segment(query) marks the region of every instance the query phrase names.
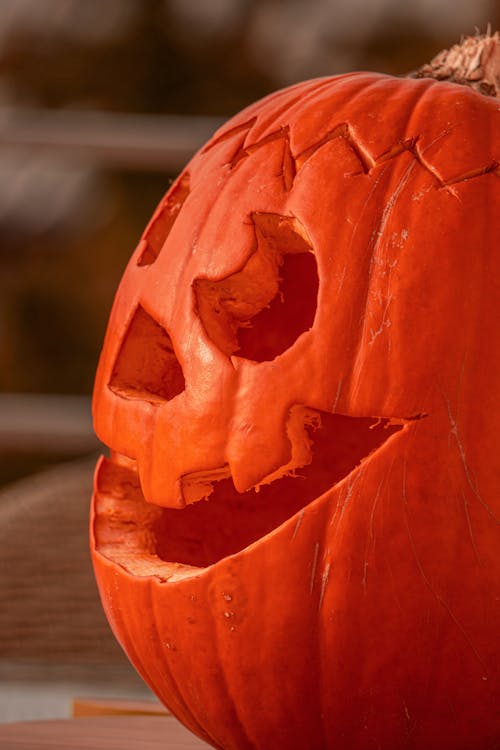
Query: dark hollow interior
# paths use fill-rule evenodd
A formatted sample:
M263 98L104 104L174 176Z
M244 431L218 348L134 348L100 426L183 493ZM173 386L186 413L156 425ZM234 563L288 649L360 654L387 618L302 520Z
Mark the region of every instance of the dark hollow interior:
M288 349L301 334L312 327L316 311L319 281L315 256L311 252L284 255L280 271L279 292L265 308L252 318L248 327L240 327L237 332L238 348L235 353L239 356L256 361L270 361Z
M290 348L299 336L313 327L318 301L319 277L316 259L310 243L305 237L299 223L293 217L276 214L256 213L250 216L255 228L256 248L241 269L222 279L196 278L193 284L197 310L207 334L218 348L229 356L233 355L259 362L272 360Z
M313 445L313 459L311 464L297 471L295 476L286 476L260 488L240 494L235 491L231 478L214 482L214 492L207 498L181 509L158 508L150 522L150 529L156 541L156 553L163 561L205 567L243 549L266 535L338 482L355 468L363 459L380 446L395 432L402 429L402 425L372 418L358 418L321 413L321 426L311 434ZM108 461L99 483L100 490L115 495L117 501L134 499L143 506L137 478L130 469L114 466ZM127 519L124 523L143 523L145 517L138 506L137 519Z
M185 172L173 185L163 200L155 218L146 231L143 238L146 242L146 246L138 261L138 266L148 266L154 263L158 257L169 234L179 214L184 203L189 195L190 189L190 178L189 173Z
M150 316L140 305L136 310L122 343L112 373L109 385L110 389L127 398L155 401L166 401L173 398L184 390L185 382L182 368L175 353L171 339L167 331Z

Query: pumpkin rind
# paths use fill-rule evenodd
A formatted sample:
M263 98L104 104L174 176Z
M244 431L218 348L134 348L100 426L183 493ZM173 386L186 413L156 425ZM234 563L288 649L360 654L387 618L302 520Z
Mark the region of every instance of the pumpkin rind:
M181 512L185 502L200 502L208 485L230 475L239 493L272 479L300 453L299 434L287 429L292 408L398 421L405 426L313 502L256 542L207 566L170 578L145 567L145 575L132 574L125 561L142 552L132 546L118 562L104 546L104 497L128 493L119 485L103 490L97 471L92 524L92 553L103 604L117 638L146 682L187 726L218 748L346 748L493 750L500 739L498 653L499 592L498 419L499 160L498 103L455 85L365 73L309 81L269 96L233 118L191 161L149 224L157 228L162 210L175 213L160 250L146 253L149 227L127 267L113 308L96 381L93 409L97 433L114 451L135 460L146 500ZM195 290L238 274L259 245L258 215L282 232L272 215L295 221L314 254L320 279L314 323L274 359L256 362L220 349L203 321ZM179 368L175 394L159 383L147 384L137 364L137 383L128 394L109 387L140 309L168 336L146 323L154 344L174 352Z

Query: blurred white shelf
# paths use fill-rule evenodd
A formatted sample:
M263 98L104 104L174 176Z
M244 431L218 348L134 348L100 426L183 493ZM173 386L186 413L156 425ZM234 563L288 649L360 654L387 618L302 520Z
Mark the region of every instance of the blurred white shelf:
M119 699L140 700L153 698L152 693L128 664L119 665L105 664L75 664L39 663L0 661L0 722L23 721L42 719L66 718L70 716L72 699L76 697L95 697Z
M93 162L95 166L148 171L178 171L225 120L217 117L137 114L102 112L83 110L57 110L2 107L0 111L0 149L18 150L49 153L75 161Z
M99 443L93 431L91 413L91 397L75 395L0 393L0 450L12 452L17 451L52 452L72 454L87 452L98 449Z

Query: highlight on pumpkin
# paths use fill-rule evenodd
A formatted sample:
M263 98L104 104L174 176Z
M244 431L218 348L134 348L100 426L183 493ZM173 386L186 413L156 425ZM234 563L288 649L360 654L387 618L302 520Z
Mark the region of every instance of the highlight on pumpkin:
M124 398L141 399L152 402L160 402L172 399L185 389L185 381L181 366L175 353L171 339L167 331L150 316L140 305L133 316L123 340L114 366L108 388Z
M197 278L193 285L197 310L207 334L219 349L229 356L234 355L259 362L272 360L292 346L298 337L312 327L316 311L319 281L316 261L311 243L303 227L297 219L276 214L255 212L250 216L254 226L256 247L241 270L221 279Z
M144 500L135 462L122 456L103 459L98 472L95 530L97 545L101 553L138 575L155 575L170 579L174 571L182 574L175 566L189 566L184 575L191 575L194 569L206 567L257 542L333 487L396 433L403 429L407 420L377 419L316 412L315 424L310 418L305 425L312 447L312 461L291 474L244 493L236 492L231 477L214 481L212 494L208 498L179 509L165 508L149 504Z

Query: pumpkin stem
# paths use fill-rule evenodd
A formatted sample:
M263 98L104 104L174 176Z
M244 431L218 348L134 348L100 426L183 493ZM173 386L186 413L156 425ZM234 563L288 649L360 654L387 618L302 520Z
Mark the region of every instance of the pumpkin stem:
M448 50L443 50L429 62L409 76L415 78L433 78L437 80L444 80L468 86L484 95L500 98L500 36L498 31L492 34L488 30L486 34L473 37L465 37L460 44L455 45Z

